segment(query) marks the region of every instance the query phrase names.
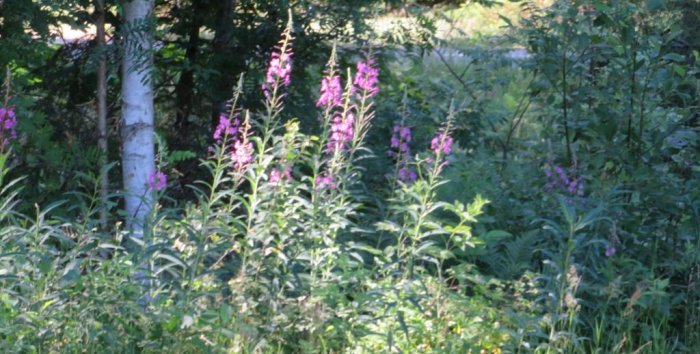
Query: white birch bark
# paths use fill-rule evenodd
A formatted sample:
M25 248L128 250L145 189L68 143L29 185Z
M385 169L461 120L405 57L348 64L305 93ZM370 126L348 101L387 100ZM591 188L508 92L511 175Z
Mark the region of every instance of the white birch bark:
M147 187L148 175L155 170L154 153L154 108L151 76L153 65L152 43L153 39L152 27L149 23L155 0L123 0L125 28L122 73L122 124L121 128L122 148L122 166L127 228L133 232L133 237L143 238L143 218L150 213L153 201Z

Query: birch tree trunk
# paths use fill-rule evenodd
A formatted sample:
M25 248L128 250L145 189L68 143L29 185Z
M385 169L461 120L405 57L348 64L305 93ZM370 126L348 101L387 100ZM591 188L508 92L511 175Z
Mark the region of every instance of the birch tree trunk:
M125 27L122 72L122 124L121 128L123 185L125 194L126 225L133 233L133 237L143 238L144 218L150 213L153 201L147 188L148 174L155 172L154 151L154 108L152 82L153 58L152 48L153 36L151 16L155 0L124 0L123 4Z
M107 229L108 215L108 203L109 183L107 167L108 147L107 112L107 70L105 54L103 51L105 46L105 7L104 0L97 0L97 17L96 32L100 58L98 63L97 80L97 117L98 139L98 147L101 153L100 166L100 225L103 229Z

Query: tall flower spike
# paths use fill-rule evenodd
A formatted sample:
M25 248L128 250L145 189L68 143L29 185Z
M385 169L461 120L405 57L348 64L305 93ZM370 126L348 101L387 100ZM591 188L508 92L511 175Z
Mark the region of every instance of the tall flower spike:
M396 123L392 130L392 134L390 140L390 145L391 149L386 153L390 156L399 155L410 154L410 150L408 144L411 142L412 138L410 127L403 125L399 123Z
M331 132L327 146L330 152L334 152L336 150L344 150L348 142L352 141L354 134L354 127L355 115L351 112L344 112L336 115L333 119L331 126Z
M12 107L7 108L5 107L0 107L0 149L2 149L8 144L10 140L16 140L17 137L15 127L17 122L14 110Z
M403 122L397 122L393 128L390 140L390 149L386 152L389 156L394 158L397 164L396 177L403 182L414 182L417 178L415 170L409 165L410 153L409 143L411 142L412 138L410 127L403 125Z
M233 141L231 154L231 158L236 172L243 172L252 161L253 157L253 145L249 138L250 131L249 116L249 112L246 112L245 118L241 127L240 128L240 132Z
M243 75L241 75L235 88L234 87L232 98L227 102L226 111L219 114L219 122L213 134L213 138L216 144L220 146L222 153L230 150L231 147L240 134L241 125L241 121L237 104L241 93L244 81Z
M435 176L441 172L443 167L449 164L447 158L452 152L453 139L451 135L455 112L454 100L452 100L450 104L449 113L445 124L438 131L432 139L430 143L430 149L433 153L433 157L430 157L426 160L433 165L433 174Z
M326 74L322 79L320 90L320 96L315 105L327 109L342 105L342 88L340 76L336 73L336 47L334 43L331 56L326 66Z
M356 130L356 125L358 122L357 107L352 104L352 98L354 91L354 87L352 83L351 71L348 68L348 77L345 91L342 96L344 101L342 112L337 112L331 120L330 133L329 140L327 144L327 151L332 154L338 150L345 150L354 141Z
M375 61L371 58L365 61L359 61L357 64L357 73L354 82L355 86L361 91L365 91L369 97L376 95L379 91L378 77L379 73L378 69L375 66Z
M431 141L431 149L436 156L441 154L446 156L450 154L452 150L453 138L449 134L446 128L441 128Z
M17 123L14 108L9 106L11 90L11 71L8 65L6 72L6 76L3 84L5 91L4 104L0 108L0 150L4 150L4 149L10 140L16 140L17 137L15 127Z
M225 143L229 142L223 140L232 140L238 132L240 125L240 120L238 115L233 115L233 119L229 118L229 116L225 114L221 113L219 117L219 122L213 136L214 140L219 144Z
M582 197L584 194L584 182L581 176L576 176L572 168L568 172L558 165L547 165L545 168L545 174L547 181L545 188L548 192L557 191L563 194L568 195L567 200L569 200L573 197Z
M289 86L291 82L292 60L292 53L291 46L293 38L292 33L293 24L292 19L290 10L288 23L282 34L282 38L271 55L271 57L265 79L265 81L262 85L263 94L268 98L272 95L274 96L280 86Z

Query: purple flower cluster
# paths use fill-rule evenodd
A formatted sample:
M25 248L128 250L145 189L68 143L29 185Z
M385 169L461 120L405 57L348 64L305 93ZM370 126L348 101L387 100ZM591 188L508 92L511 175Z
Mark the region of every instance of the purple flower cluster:
M452 150L453 139L448 133L446 129L442 129L432 138L430 148L436 156L441 154L445 156L451 154Z
M270 172L268 180L270 184L275 185L280 184L284 182L290 181L292 179L291 172L291 168L288 166L282 169L273 168Z
M388 155L395 158L397 162L398 168L396 177L403 182L414 182L417 178L415 170L409 166L410 151L409 144L412 141L411 128L398 123L393 128L390 143L390 148L387 152Z
M327 144L327 148L329 152L334 152L337 150L342 150L346 148L347 143L351 142L354 136L354 128L355 114L348 112L345 114L337 114L333 119L331 125L331 130L328 143Z
M417 175L414 169L410 167L406 166L399 168L397 172L397 178L401 181L406 183L411 182L415 182L417 179Z
M273 52L271 58L266 76L265 83L272 85L279 83L283 84L285 86L289 86L291 82L290 76L292 67L291 64L291 58L292 54L290 49L289 51L283 53Z
M148 178L148 188L153 191L159 191L165 188L167 182L167 178L165 174L161 171L150 172Z
M252 161L253 151L253 144L248 139L248 125L245 121L242 126L240 120L236 115L232 120L225 114L221 114L219 118L219 122L213 136L217 143L221 144L223 148L230 146L231 150L230 156L232 160L235 169L239 171L243 170Z
M328 64L326 74L321 83L320 96L316 103L317 107L325 108L324 119L330 122L328 141L326 143L325 153L334 155L347 149L356 137L357 130L365 126L366 120L373 115L369 111L364 100L377 94L379 90L378 81L378 70L374 65L374 61L370 59L357 63L357 72L352 85L348 85L346 94L344 98L341 80L335 72L335 54L332 54ZM333 171L327 170L316 177L315 184L318 189L336 189L338 185ZM364 109L360 109L352 100L357 99L354 92L359 89L363 94L359 97L363 102ZM348 100L342 113L331 109L344 105L343 99Z
M291 85L292 57L291 44L292 38L289 28L283 33L283 37L278 46L272 53L265 79L265 81L262 85L262 89L265 97L269 97L271 92L275 90L282 85L287 86Z
M327 173L324 173L324 174L317 176L315 181L316 183L317 189L324 189L326 188L331 189L335 189L337 188L337 184L336 184L333 176Z
M608 246L605 251L605 255L606 257L610 257L614 255L616 252L616 247L612 244Z
M545 173L547 180L546 187L547 191L558 191L563 194L567 194L570 196L576 196L580 197L584 195L584 186L582 178L580 176L576 177L572 174L570 175L561 167L555 164L554 167L548 166L545 167Z
M17 137L15 127L17 122L14 110L11 108L0 107L0 148L4 148L8 144L10 140L16 140Z
M616 246L618 245L620 241L619 241L617 233L617 222L613 220L611 231L609 237L609 243L605 250L605 253L604 253L606 257L611 257L616 254L617 250Z
M359 89L366 92L370 97L376 95L379 91L378 78L379 72L377 68L375 67L375 63L373 59L369 59L365 61L359 61L357 64L357 73L354 80L354 85Z
M235 169L240 171L245 169L252 160L253 154L253 143L245 139L234 141L233 150L231 156Z
M322 80L320 91L321 95L316 103L317 107L331 108L333 107L340 106L342 101L342 89L340 77L336 75L325 76Z
M224 140L230 140L234 138L238 132L240 125L240 120L237 115L230 119L226 114L220 114L219 122L213 136L214 140L220 145Z
M408 144L412 141L412 137L410 127L403 126L397 123L394 127L392 131L392 135L390 141L391 149L386 153L390 156L394 156L405 155L410 154L410 150Z

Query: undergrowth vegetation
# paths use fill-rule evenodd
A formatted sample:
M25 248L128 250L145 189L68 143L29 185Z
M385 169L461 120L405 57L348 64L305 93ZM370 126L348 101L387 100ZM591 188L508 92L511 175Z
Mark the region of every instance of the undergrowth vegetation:
M118 222L105 230L100 224L99 178L79 172L75 189L59 202L22 206L23 177L12 174L32 134L21 132L32 106L8 76L0 120L0 352L50 352L413 353L694 353L700 351L700 168L698 154L700 53L682 40L686 32L675 24L681 13L654 1L561 1L545 7L538 2L521 2L521 24L508 17L508 42L522 44L524 51L495 48L487 41L464 40L469 48L431 36L424 54L403 48L366 45L361 55L334 45L325 68L318 68L320 93L308 101L317 109L302 117L288 113L295 65L293 28L291 18L259 82L241 75L225 110L219 116L199 168L207 172L185 187L192 198L174 199L168 190L179 186L177 164L194 153L169 150L165 139L159 139L156 170L150 175L149 190L156 206L144 222L144 238L135 238ZM258 88L264 101L259 109L247 109L243 95ZM116 213L121 194L110 195L109 210Z

